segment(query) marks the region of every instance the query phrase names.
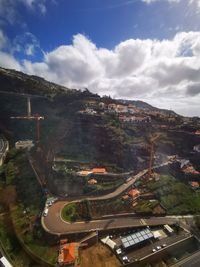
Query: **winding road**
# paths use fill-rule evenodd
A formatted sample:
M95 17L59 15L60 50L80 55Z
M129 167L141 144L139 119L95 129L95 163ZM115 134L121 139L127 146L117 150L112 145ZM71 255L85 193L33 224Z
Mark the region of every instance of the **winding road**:
M52 205L49 209L48 216L41 219L44 229L48 232L55 235L60 235L76 233L80 233L96 231L96 230L101 231L111 229L127 228L136 227L140 227L149 225L149 226L166 224L173 224L177 221L176 218L160 217L151 217L147 219L143 219L134 217L133 216L119 217L114 216L108 219L94 220L86 222L80 222L70 223L63 221L60 215L62 208L66 205L66 201L60 201Z
M61 217L61 212L64 206L70 202L64 201L58 201L49 207L49 211L47 216L41 218L41 222L44 229L48 232L55 235L61 235L75 233L88 232L98 230L98 231L110 229L114 229L134 227L149 225L153 225L172 224L176 222L176 218L162 217L153 217L146 219L136 218L132 216L118 217L115 214L108 219L94 220L86 222L79 222L71 223L64 221ZM148 170L146 169L129 178L127 182L118 187L115 191L106 195L94 197L88 197L87 200L106 200L114 198L120 195L127 190L139 179L146 174ZM154 169L170 164L170 162L166 162L158 166L155 166ZM75 200L79 202L79 199Z

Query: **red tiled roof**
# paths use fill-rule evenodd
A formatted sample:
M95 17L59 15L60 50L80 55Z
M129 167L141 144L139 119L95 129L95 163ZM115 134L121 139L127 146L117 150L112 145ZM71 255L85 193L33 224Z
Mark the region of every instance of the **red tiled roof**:
M89 170L84 170L77 173L80 175L86 176L91 173L91 171Z
M88 184L93 185L93 184L97 184L97 180L95 179L90 179L89 181L88 179Z
M97 173L105 173L106 171L106 169L104 168L94 168L90 171L94 173L96 172Z
M131 189L128 193L128 195L134 198L140 195L140 191L136 189Z
M76 258L76 251L79 244L80 243L69 243L67 244L61 245L58 259L58 262L61 263L67 264L74 263Z
M192 183L191 181L191 186L194 187L199 187L199 183L194 181Z

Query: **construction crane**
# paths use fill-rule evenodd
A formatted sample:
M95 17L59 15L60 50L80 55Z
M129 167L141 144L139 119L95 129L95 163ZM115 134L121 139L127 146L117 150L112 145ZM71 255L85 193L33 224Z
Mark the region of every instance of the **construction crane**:
M39 114L32 115L31 112L31 102L30 97L27 97L27 115L23 116L13 116L9 118L13 119L28 120L36 120L36 141L39 142L40 140L40 120L44 120L44 116L40 116Z
M149 179L152 175L152 169L154 161L155 148L154 150L155 141L160 137L160 134L156 134L156 135L150 137L149 142L150 140L150 157L149 164L148 173L148 177Z

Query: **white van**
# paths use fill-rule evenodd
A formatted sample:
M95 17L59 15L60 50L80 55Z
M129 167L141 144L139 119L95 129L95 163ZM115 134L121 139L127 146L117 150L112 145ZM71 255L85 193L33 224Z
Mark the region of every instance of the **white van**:
M5 267L13 267L6 258L6 256L5 258L4 256L0 258L0 266Z
M48 215L48 211L49 211L47 207L46 206L43 212L43 216L46 217Z

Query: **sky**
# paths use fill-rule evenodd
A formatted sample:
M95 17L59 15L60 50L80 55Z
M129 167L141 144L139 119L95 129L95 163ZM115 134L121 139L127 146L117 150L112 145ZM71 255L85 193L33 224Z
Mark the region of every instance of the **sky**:
M200 0L0 0L0 66L21 71L28 74L40 76L50 81L72 88L82 89L87 88L92 92L117 98L140 100L147 102L157 107L171 109L182 115L189 116L200 116Z

